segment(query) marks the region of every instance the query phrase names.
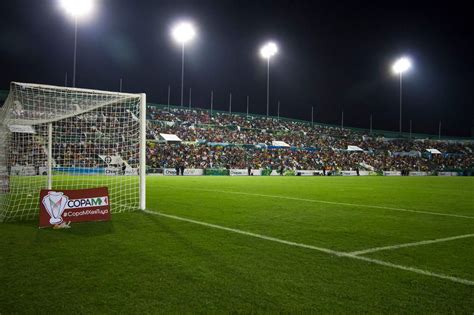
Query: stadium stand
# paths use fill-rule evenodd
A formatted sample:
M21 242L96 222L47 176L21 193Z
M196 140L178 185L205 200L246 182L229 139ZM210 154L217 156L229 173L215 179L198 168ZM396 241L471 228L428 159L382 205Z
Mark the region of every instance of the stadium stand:
M403 171L432 172L453 171L472 176L474 167L474 139L431 139L426 136L410 138L387 132L378 131L372 134L368 130L345 128L282 118L266 117L257 115L233 114L215 111L212 115L208 110L192 109L149 104L147 118L147 166L153 172L159 171L165 168L174 168L178 165L195 169L234 169L301 170L323 170L333 174L345 170L363 170L375 172L392 171ZM118 121L119 117L107 117L103 114L84 118L88 123L80 138L62 141L63 148L53 148L54 159L57 167L105 167L104 161L93 152L105 154L103 149L92 148L90 139L98 137L108 139L107 154L111 155L115 154L111 139L128 135L109 134L100 128L100 121L104 119ZM10 165L16 165L42 167L46 152L43 139L32 136L27 142L29 147L17 148L12 151ZM168 143L160 137L160 133L176 135L184 141L178 143ZM121 159L131 164L137 159L137 152L129 152ZM275 140L287 143L290 147L274 146ZM67 125L74 135L74 121L70 120ZM352 151L350 147L357 147L363 150ZM432 149L438 150L440 154L431 154ZM61 134L67 134L67 130L63 130Z
M278 170L282 167L286 170L322 170L333 171L350 170L435 172L440 171L471 171L474 165L472 140L447 140L391 138L378 134L371 134L367 131L336 127L285 119L270 118L252 115L234 114L216 112L211 116L210 111L195 109L191 110L173 107L149 106L148 111L149 127L148 158L148 166L152 168L174 168L176 164L184 163L187 168L215 168L240 169L250 167L254 168ZM169 144L158 137L159 133L174 134L184 141L180 144ZM271 144L275 141L287 142L291 147L279 147ZM349 146L360 147L362 151L348 150ZM437 149L441 154L429 153L430 149Z

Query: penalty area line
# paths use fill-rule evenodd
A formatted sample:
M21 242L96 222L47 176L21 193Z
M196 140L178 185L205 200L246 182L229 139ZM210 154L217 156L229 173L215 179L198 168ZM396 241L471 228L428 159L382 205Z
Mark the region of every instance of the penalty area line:
M474 237L474 234L464 234L466 235L461 235L443 238L437 239L425 240L416 242L400 244L388 246L378 247L362 250L350 252L349 254L357 256L380 251L391 250L402 248L419 246L438 243L446 242L461 239Z
M431 215L451 217L462 218L474 220L474 216L470 216L455 214L436 212L421 210L415 210L411 209L399 208L384 206L370 205L341 202L312 199L294 197L273 195L262 194L241 192L235 191L225 191L209 189L197 188L174 187L168 186L159 186L165 188L186 190L205 191L211 192L232 194L253 196L260 197L273 198L291 200L307 202L338 205L353 207L358 207L378 209L405 212L425 214Z
M401 270L432 277L450 281L470 286L474 286L474 281L457 277L436 273L421 269L392 263L367 257L355 255L350 253L337 251L326 248L300 243L294 242L273 237L255 233L219 225L173 215L149 210L141 210L145 213L194 224L235 233L278 243L301 248L309 249L340 257L346 257L382 266Z

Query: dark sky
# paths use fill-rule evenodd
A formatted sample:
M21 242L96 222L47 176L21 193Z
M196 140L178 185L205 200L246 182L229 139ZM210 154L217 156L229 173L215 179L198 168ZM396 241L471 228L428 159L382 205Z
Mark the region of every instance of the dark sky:
M250 96L251 112L266 113L266 63L258 55L259 46L269 39L277 41L280 51L271 63L271 113L276 114L277 101L281 100L281 116L310 120L311 106L316 108L315 121L338 124L343 108L345 125L368 128L370 113L374 118L374 129L398 130L398 79L390 73L391 62L401 54L412 57L414 68L404 76L404 129L408 130L408 120L413 119L413 132L437 133L439 119L443 124L443 134L470 137L474 114L473 98L474 80L473 20L468 6L455 1L447 1L437 7L436 2L398 1L284 1L280 0L250 1L239 0L191 1L99 0L94 17L79 24L77 86L96 89L119 90L119 79L123 77L123 90L127 92L145 92L149 102L166 103L168 83L172 85L172 103L179 104L181 62L180 47L170 39L170 27L177 19L190 18L198 28L198 37L186 50L185 73L186 105L189 87L193 92L193 105L209 108L210 90L215 90L215 109L228 109L228 92L233 94L233 111L245 111L246 95ZM7 89L10 81L16 81L63 85L65 73L72 74L73 43L73 23L60 11L57 0L17 0L0 2L0 89Z

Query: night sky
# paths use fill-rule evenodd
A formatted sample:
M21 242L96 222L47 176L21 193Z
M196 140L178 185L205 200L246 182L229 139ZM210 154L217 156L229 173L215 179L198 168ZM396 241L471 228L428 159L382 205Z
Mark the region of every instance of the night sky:
M78 40L77 87L112 90L119 90L119 79L123 78L123 92L145 92L149 102L166 103L168 84L172 86L172 104L180 104L181 50L170 38L170 28L178 19L189 18L197 27L198 37L186 48L185 73L185 105L191 87L193 106L209 108L210 91L214 90L214 108L224 110L228 108L229 91L232 93L232 107L234 111L245 111L246 95L250 96L250 112L263 114L266 110L266 62L257 54L261 44L270 39L279 44L279 54L270 62L271 113L276 115L277 101L281 101L281 116L310 120L311 106L316 108L315 121L340 125L341 109L344 109L344 125L365 128L369 127L369 115L373 113L374 129L398 130L399 92L398 78L390 72L391 64L400 55L412 57L414 68L404 75L404 130L408 130L409 119L413 119L413 132L437 134L439 119L443 125L443 134L454 136L471 136L474 114L473 98L474 80L473 24L469 7L452 1L437 7L436 2L396 1L367 2L359 1L241 1L189 1L101 0L93 17L80 23ZM8 89L10 81L63 85L66 71L71 85L74 29L72 21L62 13L56 0L17 0L0 2L0 89Z

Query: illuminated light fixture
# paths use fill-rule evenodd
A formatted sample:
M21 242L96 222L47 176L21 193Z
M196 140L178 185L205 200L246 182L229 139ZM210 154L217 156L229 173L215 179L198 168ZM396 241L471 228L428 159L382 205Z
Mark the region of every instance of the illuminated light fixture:
M412 64L410 59L406 57L401 57L403 58L400 58L394 63L392 67L392 71L396 74L399 74L407 71L411 68Z
M79 18L84 17L88 15L93 12L94 8L94 1L92 0L61 0L60 3L61 6L65 12L75 18Z
M277 45L273 42L268 42L268 43L261 47L260 52L261 56L266 59L268 59L275 55L278 51L278 49Z
M190 41L195 37L196 33L196 32L192 24L188 22L180 22L173 27L172 32L172 36L176 42L181 43L179 44L184 44Z

